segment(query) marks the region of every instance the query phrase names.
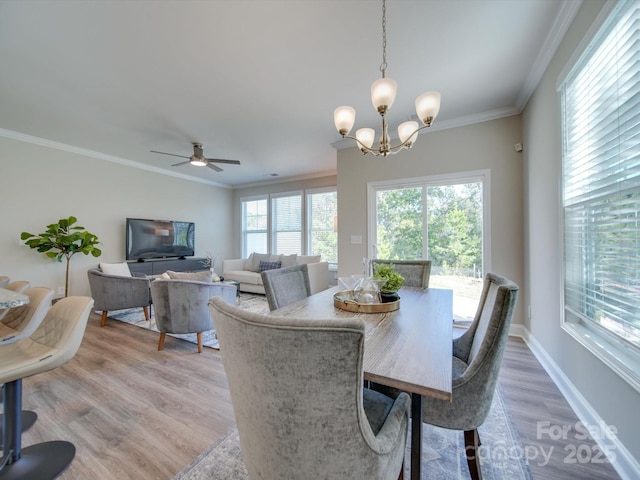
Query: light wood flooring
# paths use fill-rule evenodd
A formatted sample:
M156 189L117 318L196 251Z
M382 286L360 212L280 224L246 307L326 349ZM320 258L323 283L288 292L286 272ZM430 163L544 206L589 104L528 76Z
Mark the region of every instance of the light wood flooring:
M195 345L168 336L163 351L157 352L157 334L137 327L109 319L104 329L99 327L100 316L92 314L80 350L71 361L55 370L23 380L23 408L38 412L39 417L35 425L23 435L23 447L42 441L64 439L73 442L77 449L76 459L60 478L81 480L170 479L231 428L235 423L220 354L207 347L198 355ZM568 442L553 442L547 439L536 439L536 421L548 421L561 425L575 424L577 419L554 385L523 342L517 339L509 340L500 377L500 382L507 406L525 446L554 448L550 462L543 467L531 462L534 479L618 479L610 465L575 465L563 462L568 452L563 450Z

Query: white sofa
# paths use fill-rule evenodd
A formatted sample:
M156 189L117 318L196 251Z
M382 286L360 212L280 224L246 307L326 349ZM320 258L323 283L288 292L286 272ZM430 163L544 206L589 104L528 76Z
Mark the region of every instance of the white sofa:
M273 255L252 253L248 259L237 259L223 260L223 270L222 275L225 280L234 280L240 282L239 289L243 292L258 293L263 294L265 293L261 275L259 271L259 265L260 261L271 262L281 261L281 268L288 266L299 264L307 264L311 289L312 294L322 291L328 288L328 262L320 261L321 256L291 255Z

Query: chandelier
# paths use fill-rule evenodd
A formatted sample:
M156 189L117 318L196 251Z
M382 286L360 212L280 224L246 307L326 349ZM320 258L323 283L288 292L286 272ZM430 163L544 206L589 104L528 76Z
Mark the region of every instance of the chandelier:
M415 101L416 113L423 125L419 126L418 121L406 121L398 126L398 135L400 143L394 146L391 145L385 115L394 102L397 90L397 83L393 80L386 77L386 0L383 0L382 13L382 63L380 67L382 77L374 82L371 87L371 96L373 105L382 118L382 133L380 139L380 147L372 148L375 138L375 131L371 128L362 128L356 131L355 137L348 135L355 122L355 109L348 106L340 106L334 110L334 121L336 128L342 137L355 140L363 154L371 153L375 156L394 154L403 149L410 149L417 139L418 132L430 126L438 114L440 107L440 93L432 91L422 94Z

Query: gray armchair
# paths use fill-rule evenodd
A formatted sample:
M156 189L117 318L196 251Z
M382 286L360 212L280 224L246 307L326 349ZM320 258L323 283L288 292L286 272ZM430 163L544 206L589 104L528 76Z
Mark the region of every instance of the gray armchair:
M271 311L285 306L307 297L311 295L311 290L307 264L301 264L289 267L264 271L261 273L262 279L269 307Z
M429 398L423 398L423 421L444 428L464 431L465 447L471 478L475 480L481 478L478 450L480 441L477 429L484 421L490 409L497 379L519 289L515 283L501 276L489 273L485 278L481 299L474 321L466 332L453 342L453 379L452 402L446 402Z
M106 274L97 268L93 268L88 271L88 277L91 293L95 303L95 310L102 310L101 327L105 325L106 319L109 311L119 310L139 307L143 308L146 320L150 322L149 306L151 305L150 282L146 277L129 277Z
M378 264L393 264L395 270L404 277L404 286L411 287L415 287L428 288L432 262L429 260L396 260L374 259L371 261L372 267Z
M167 333L182 334L197 333L197 340L198 352L202 353L202 332L215 329L208 307L209 298L218 296L228 303L236 304L236 286L229 284L212 284L214 283L188 280L167 280L159 279L151 282L151 290L155 311L155 321L160 334L158 350L162 350Z
M308 478L345 479L396 479L401 474L409 420L410 398L402 392L395 400L363 387L364 322L356 319L310 320L256 314L228 304L214 297L209 304L216 326L239 434L243 459L251 478L278 479Z

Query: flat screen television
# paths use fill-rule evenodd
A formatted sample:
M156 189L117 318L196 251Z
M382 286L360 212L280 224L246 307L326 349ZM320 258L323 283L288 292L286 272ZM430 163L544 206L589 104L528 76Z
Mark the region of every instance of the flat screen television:
M140 261L150 259L194 256L195 223L191 222L126 218L126 259Z

